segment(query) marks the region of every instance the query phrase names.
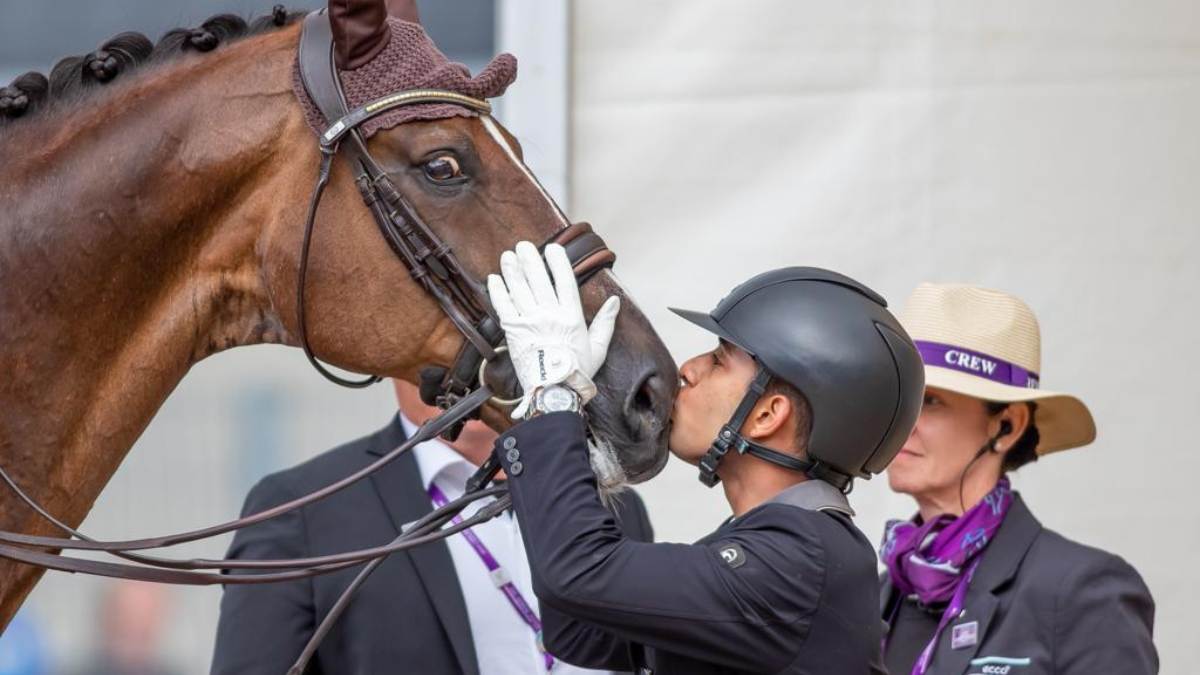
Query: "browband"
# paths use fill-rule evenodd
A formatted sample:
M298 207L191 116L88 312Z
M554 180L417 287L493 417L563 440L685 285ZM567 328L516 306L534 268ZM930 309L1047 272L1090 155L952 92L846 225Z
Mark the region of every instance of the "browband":
M398 107L426 103L446 103L458 105L482 114L490 114L492 110L491 105L486 101L453 92L433 89L421 89L396 93L385 96L368 103L334 121L320 137L320 145L325 149L333 147L347 134L371 118Z

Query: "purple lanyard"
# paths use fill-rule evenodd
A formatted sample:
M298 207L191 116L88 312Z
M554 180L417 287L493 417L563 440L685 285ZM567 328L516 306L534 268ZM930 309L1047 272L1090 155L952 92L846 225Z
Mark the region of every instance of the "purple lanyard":
M963 574L956 586L954 593L947 607L944 611L932 638L922 651L912 668L911 675L925 675L928 669L941 634L950 623L960 616L964 608L965 598L974 572L980 560L976 559ZM894 626L895 618L898 614L901 599L896 605L892 615L892 625ZM886 647L887 637L884 641Z
M493 582L506 597L514 609L535 634L537 646L544 659L546 670L551 671L554 665L554 658L544 649L542 635L542 625L537 615L531 608L506 572L485 545L471 529L466 529L460 533L475 551L487 569ZM432 481L428 489L428 493L435 507L445 506L449 501L445 495ZM459 523L463 520L461 515L456 515L452 522Z

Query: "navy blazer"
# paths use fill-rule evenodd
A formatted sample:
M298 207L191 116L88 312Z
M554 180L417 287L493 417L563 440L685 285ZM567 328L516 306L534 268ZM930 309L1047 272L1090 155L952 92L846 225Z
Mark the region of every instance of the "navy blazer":
M798 673L852 675L877 672L881 635L874 549L845 515L771 501L747 512L694 545L640 543L624 537L597 497L581 416L565 412L545 415L516 426L498 441L533 574L534 589L547 616L546 647L566 661L589 667L627 668L649 664L656 675L722 673Z
M946 628L938 643L928 671L929 675L995 674L1012 675L1092 675L1099 673L1118 675L1149 675L1158 672L1158 657L1152 641L1154 601L1137 571L1118 556L1071 541L1042 526L1017 494L1014 503L994 539L984 551L964 602L964 614ZM884 574L881 601L882 617L888 622L899 596ZM973 623L964 634L976 634L974 640L961 640L957 650L952 643L953 627Z
M321 645L307 672L342 675L402 672L434 675L479 674L465 603L449 550L443 541L392 554L374 572ZM237 532L227 556L234 559L261 559L316 556L390 543L403 525L433 510L414 456L407 452L375 474L307 507ZM281 675L290 667L319 623L360 568L356 567L310 579L257 586L226 586L222 599L212 673L224 675ZM242 515L265 509L322 487L369 464L404 441L405 435L398 417L379 432L338 447L296 467L266 477L251 490ZM615 510L629 536L647 541L653 538L643 503L630 491L617 500Z

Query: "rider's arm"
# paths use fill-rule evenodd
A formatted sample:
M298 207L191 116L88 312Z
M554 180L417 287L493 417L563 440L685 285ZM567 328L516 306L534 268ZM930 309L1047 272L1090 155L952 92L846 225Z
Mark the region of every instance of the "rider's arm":
M546 649L562 660L575 665L588 668L627 671L634 669L630 659L630 643L608 631L586 622L575 619L543 602L540 606L544 628L543 638ZM611 496L609 506L625 536L635 541L653 542L653 532L644 506L640 498L632 490Z
M619 671L629 671L633 669L629 655L630 643L612 632L572 617L556 609L539 596L543 625L544 648L560 660L583 668Z
M505 438L515 437L517 453L498 451L504 462L533 575L535 591L543 603L623 639L735 668L774 672L786 666L796 655L819 600L826 563L818 534L800 518L779 518L779 507L766 507L746 516L740 526L704 545L639 543L625 538L600 500L589 463L583 420L578 414L563 412L540 416L509 431L498 442L501 449ZM519 471L513 471L511 458L523 462Z

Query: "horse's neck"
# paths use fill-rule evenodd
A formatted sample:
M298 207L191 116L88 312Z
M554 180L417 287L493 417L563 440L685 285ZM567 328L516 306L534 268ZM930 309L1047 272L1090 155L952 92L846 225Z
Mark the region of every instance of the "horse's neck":
M297 106L288 104L294 32L243 42L205 57L187 58L145 75L109 96L101 94L84 110L14 130L22 136L7 145L9 156L0 181L0 462L56 515L73 524L80 522L125 454L192 363L211 353L238 344L288 340L263 294L257 246L267 225L279 219L278 199L250 199L251 188L280 183L280 169L294 159L281 139L303 124ZM6 490L0 490L0 529L45 530ZM25 582L0 566L0 585ZM7 607L0 607L0 627L4 622Z

